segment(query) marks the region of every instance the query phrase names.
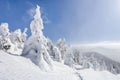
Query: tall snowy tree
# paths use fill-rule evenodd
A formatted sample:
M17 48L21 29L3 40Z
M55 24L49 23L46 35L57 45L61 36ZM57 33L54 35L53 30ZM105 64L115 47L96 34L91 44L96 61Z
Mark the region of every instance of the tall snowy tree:
M40 8L37 4L37 6L36 11L34 17L34 18L31 23L30 26L31 32L32 34L29 38L25 43L22 55L23 56L31 59L32 62L39 66L41 70L45 70L45 71L53 69L52 68L52 60L47 49L47 42L48 42L46 37L44 36L42 31L44 27L43 26L43 21L41 17Z

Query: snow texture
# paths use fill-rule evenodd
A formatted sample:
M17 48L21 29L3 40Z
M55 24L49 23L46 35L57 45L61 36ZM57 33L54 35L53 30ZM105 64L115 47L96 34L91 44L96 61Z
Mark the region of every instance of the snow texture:
M37 66L28 59L20 56L11 55L3 51L0 51L0 80L79 80L79 77L75 74L74 70L73 70L67 66L64 65L60 63L56 62L53 63L54 67L54 70L45 72L39 69L39 67Z
M85 69L77 70L77 71L72 68L69 67L64 65L64 64L54 61L53 63L54 67L54 70L45 72L39 69L39 67L37 66L28 59L23 57L9 54L1 50L0 51L0 80L119 80L120 78L120 76L119 75L115 75L107 71L96 71L92 69Z

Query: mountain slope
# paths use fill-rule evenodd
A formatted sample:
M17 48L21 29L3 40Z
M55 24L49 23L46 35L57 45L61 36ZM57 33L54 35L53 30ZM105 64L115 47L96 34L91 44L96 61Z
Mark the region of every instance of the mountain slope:
M0 80L78 80L79 78L74 72L73 70L66 66L62 64L55 62L54 62L53 66L54 64L53 70L48 72L41 71L39 67L35 65L28 59L18 56L11 55L6 53L2 51L0 51Z
M48 72L42 71L41 70L39 67L32 63L32 61L26 58L19 56L12 55L2 51L0 51L0 80L119 80L119 76L117 76L109 72L105 71L95 71L92 69L75 70L73 70L73 69L58 62L54 61L53 60L53 64L54 66L52 71L46 71Z
M87 53L83 53L83 56L87 58L89 60L87 61L94 65L96 65L96 68L99 68L101 70L107 70L115 74L119 74L120 72L120 63L113 60L105 56L104 56L101 54L97 52L85 52Z
M96 51L99 50L94 48L93 50L92 48L88 49L87 46L82 47L84 48L79 48L73 47L74 53L72 54L76 54L78 55L74 57L78 59L76 60L78 64L82 65L84 68L90 68L90 67L96 70L97 69L101 71L102 70L106 70L115 74L120 74L120 62L113 59L103 54L109 54L109 51L110 50L105 50L108 51L108 52L103 52L103 53L100 51ZM78 56L80 57L77 57Z

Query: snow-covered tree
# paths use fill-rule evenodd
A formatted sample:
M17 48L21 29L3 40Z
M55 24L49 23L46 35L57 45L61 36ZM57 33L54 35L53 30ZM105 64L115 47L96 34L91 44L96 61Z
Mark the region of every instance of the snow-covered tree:
M26 27L22 33L21 29L18 29L13 32L11 32L10 37L10 39L13 45L12 46L12 50L11 48L10 53L12 53L20 55L22 52L24 45L25 40L26 41L27 36L26 31L27 33L27 29Z
M80 58L81 59L80 51L76 49L72 49L74 57L74 61L76 64L80 64L81 62Z
M10 33L8 27L8 23L2 23L0 26L0 49L5 50L5 51L9 49L10 49L11 46L10 43L9 37Z
M17 48L23 48L23 45L26 40L27 36L26 31L27 33L27 29L26 27L22 33L20 29L18 29L11 33L10 38L13 44L15 44L19 47Z
M56 46L57 46L61 53L61 58L64 60L66 52L67 52L68 46L66 43L66 40L64 39L59 39L57 42Z
M40 8L37 4L36 12L34 16L34 18L31 23L30 26L31 32L32 34L25 43L22 55L23 56L31 59L32 62L39 66L41 70L45 70L45 71L53 69L52 68L52 60L47 49L47 42L48 42L46 37L44 36L42 31L43 29L43 22L41 17Z
M59 48L55 46L50 39L47 38L47 46L46 47L52 59L56 61L61 62L61 53L59 49L57 49Z
M53 46L53 50L54 60L59 61L57 62L61 62L61 53L59 49L55 46Z
M12 42L12 43L17 44L17 43L21 43L21 35L22 33L20 29L19 29L15 30L15 31L11 33L10 38Z
M2 23L0 26L0 49L1 49L9 53L14 54L21 54L23 47L25 39L25 38L27 35L26 34L26 30L22 33L20 29L18 29L11 33L9 32L8 23ZM24 42L23 40L24 37Z
M73 67L73 66L75 62L74 63L74 58L73 51L71 47L70 46L65 55L64 61L64 64L69 65L67 66Z
M24 42L27 40L27 36L26 31L27 33L27 29L26 27L21 35L21 39L23 43Z
M4 37L8 37L10 33L9 31L8 24L9 23L1 23L0 28L0 36Z

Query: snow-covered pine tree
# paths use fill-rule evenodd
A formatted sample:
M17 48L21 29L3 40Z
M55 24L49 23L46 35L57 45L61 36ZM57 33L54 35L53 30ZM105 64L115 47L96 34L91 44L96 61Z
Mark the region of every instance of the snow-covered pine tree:
M81 62L80 58L81 59L80 51L76 49L72 49L74 57L74 61L76 64L80 64Z
M8 27L8 23L2 23L0 26L0 49L7 51L9 48L10 50L11 44L10 46L10 41L9 37L10 33Z
M59 49L57 49L59 48L55 46L50 39L47 38L47 46L46 47L52 59L56 61L61 62L61 53Z
M9 32L8 23L2 23L0 26L0 49L1 49L9 53L14 54L12 53L19 55L21 54L23 47L27 34L26 35L26 30L22 33L20 29L16 30L15 31L11 33ZM22 41L23 39L24 37L24 41Z
M63 61L65 57L65 55L68 49L68 45L66 44L66 40L64 39L59 39L57 42L56 46L57 46L61 53L61 57Z
M37 4L37 6L36 11L34 17L34 18L31 23L30 26L31 32L32 34L25 43L22 55L23 56L31 59L32 62L39 66L41 70L45 70L45 71L53 69L52 68L52 60L47 49L47 42L48 42L46 37L44 36L42 31L44 27L43 26L43 21L41 17L40 8Z
M21 41L24 43L27 39L27 31L28 29L26 27L21 35Z
M55 46L53 46L53 50L54 58L55 61L61 62L61 53L59 49Z
M75 62L74 63L74 58L73 51L71 47L69 47L69 48L65 54L64 60L64 64L70 66L71 67L75 67L73 66Z

